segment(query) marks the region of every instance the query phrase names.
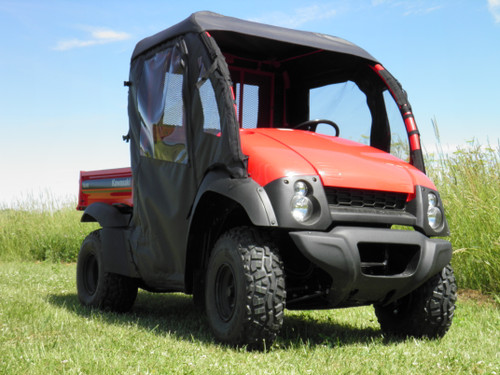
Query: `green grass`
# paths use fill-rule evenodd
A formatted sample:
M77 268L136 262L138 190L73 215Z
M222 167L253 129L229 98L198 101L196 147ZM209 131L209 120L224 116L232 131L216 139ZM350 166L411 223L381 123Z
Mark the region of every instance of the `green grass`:
M452 154L438 153L438 155L429 155L428 166L428 173L436 185L443 199L451 232L450 237L454 250L452 262L459 287L475 289L485 293L490 293L498 296L500 292L500 226L500 145L495 148L489 145L485 147L473 141Z
M97 228L96 224L80 223L81 213L75 210L76 203L69 201L56 201L50 195L45 193L36 198L31 197L15 204L16 209L4 208L0 207L0 260L27 260L42 261L49 260L54 262L61 261L75 261L82 241L89 232Z
M500 374L499 343L500 313L497 305L485 299L473 300L464 296L460 298L451 330L440 340L390 339L383 336L371 307L324 311L298 312L287 311L282 332L274 345L266 352L249 352L219 345L212 337L203 314L194 308L190 297L182 295L164 295L141 292L131 312L126 314L104 313L80 307L75 290L75 264L21 262L2 262L0 266L0 374L235 374L351 374L356 373L379 374Z

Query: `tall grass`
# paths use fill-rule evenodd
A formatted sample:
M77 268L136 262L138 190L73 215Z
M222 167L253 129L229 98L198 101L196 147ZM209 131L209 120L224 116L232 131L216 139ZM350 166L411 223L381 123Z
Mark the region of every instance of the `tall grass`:
M89 232L97 226L93 224L80 223L81 213L76 211L76 202L55 199L50 193L45 192L35 196L30 196L16 202L11 206L16 208L0 207L0 260L6 261L17 260L51 261L55 262L59 261L68 262L75 261L82 241Z
M429 175L437 186L444 203L451 233L450 238L454 248L453 263L459 286L463 288L469 288L488 293L499 294L500 288L500 144L495 147L481 145L474 141L470 141L467 145L460 147L453 153L445 153L440 145L436 154L428 155L427 166Z

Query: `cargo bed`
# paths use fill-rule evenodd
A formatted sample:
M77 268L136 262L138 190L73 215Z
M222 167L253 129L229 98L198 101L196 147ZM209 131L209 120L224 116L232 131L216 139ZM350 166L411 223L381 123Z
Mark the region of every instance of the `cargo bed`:
M131 167L121 168L103 170L89 171L80 171L79 196L77 210L85 210L91 203L100 202L115 205L120 205L133 206L132 189L132 176Z

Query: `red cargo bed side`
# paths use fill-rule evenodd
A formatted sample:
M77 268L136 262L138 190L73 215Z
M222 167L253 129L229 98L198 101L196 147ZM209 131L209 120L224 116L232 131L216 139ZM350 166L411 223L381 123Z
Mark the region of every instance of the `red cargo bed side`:
M92 171L80 171L79 196L77 210L83 210L91 204L97 202L106 203L112 205L122 205L133 206L132 187L132 175L131 168L122 168L102 170Z

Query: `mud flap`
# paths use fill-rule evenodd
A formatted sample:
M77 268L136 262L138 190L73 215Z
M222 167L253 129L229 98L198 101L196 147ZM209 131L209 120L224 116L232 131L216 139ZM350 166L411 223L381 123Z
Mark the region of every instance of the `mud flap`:
M129 231L127 229L119 228L103 228L101 234L103 261L105 271L139 279L140 276L132 259L128 238Z

